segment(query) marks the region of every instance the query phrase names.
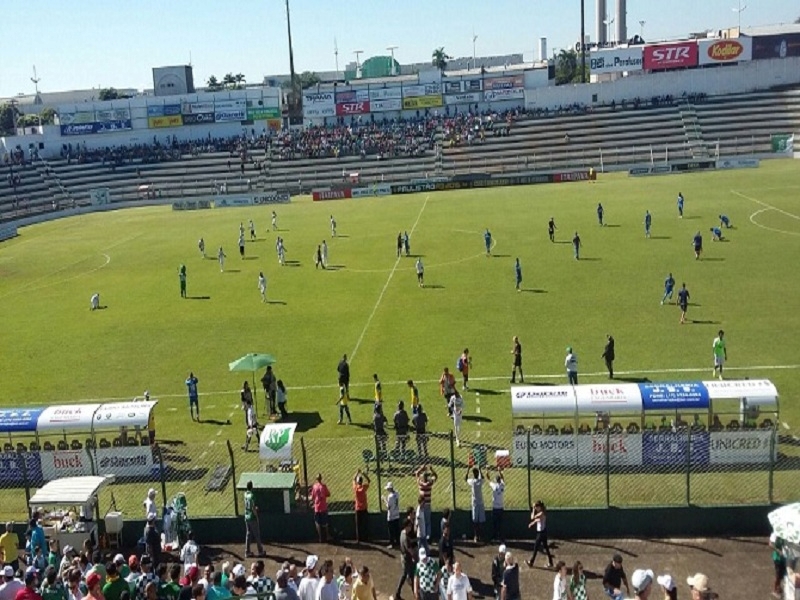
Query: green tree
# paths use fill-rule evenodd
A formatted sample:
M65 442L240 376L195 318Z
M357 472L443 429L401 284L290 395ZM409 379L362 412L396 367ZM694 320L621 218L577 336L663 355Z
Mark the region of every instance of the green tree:
M25 114L21 115L17 118L17 127L23 128L28 127L39 126L39 114Z
M115 88L112 87L108 88L101 88L98 94L98 99L101 101L105 101L117 99L121 97L118 91Z
M447 66L448 62L452 57L446 54L444 47L439 47L433 51L432 56L432 65L438 69L439 69L443 74Z
M315 86L321 82L321 80L317 74L313 72L307 71L303 71L299 76L299 82L301 89L306 89Z
M244 75L242 73L238 73L234 76L235 88L236 89L241 89L243 88L245 83L246 83L246 79Z
M220 83L217 79L215 75L211 75L207 81L206 86L208 91L218 91L222 89L222 85Z
M43 125L50 125L54 124L56 112L53 108L45 108L40 112L39 116Z
M560 85L572 83L581 83L581 74L580 57L574 49L562 49L555 59L555 65L556 85ZM587 67L587 74L586 78L588 82L588 64Z
M234 75L230 72L224 75L222 80L222 84L223 88L232 89L235 87L236 81Z
M19 112L16 106L11 103L5 103L0 106L0 133L4 135L14 135L16 132L16 122Z

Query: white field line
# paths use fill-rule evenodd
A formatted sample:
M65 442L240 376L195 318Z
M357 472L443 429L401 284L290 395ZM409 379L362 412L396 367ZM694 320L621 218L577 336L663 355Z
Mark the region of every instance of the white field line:
M705 366L694 368L648 369L639 370L615 371L617 375L623 376L630 375L654 375L674 373L688 374L708 371L710 367ZM800 369L800 364L786 364L782 365L725 366L725 371L759 371L792 370ZM97 403L121 401L131 401L131 396L119 397L89 398L70 401L62 401L63 404L78 403ZM287 387L287 390L313 390L338 389L338 384L321 384ZM566 379L566 373L544 374L525 375L530 379L547 380ZM470 382L477 381L482 381L486 382L508 380L508 374L500 376L470 377ZM227 395L238 393L240 389L232 390L205 392L198 394L202 396L212 396ZM186 398L186 393L179 394L150 394L154 399ZM608 374L606 370L596 372L580 373L580 378L591 377L597 377L606 378ZM415 383L423 385L432 384L438 384L439 379L421 380L414 379ZM371 387L375 384L371 382L350 383L351 387ZM381 382L385 385L405 385L408 380L397 380L399 381Z
M750 222L758 227L772 232L789 235L798 236L800 235L800 232L794 232L775 228L764 225L756 221L755 217L762 213L772 210L771 208L763 208L751 214L749 217Z
M351 364L356 356L365 335L378 309L401 260L403 256L398 256L394 265L385 283L360 335L354 348L349 356ZM430 195L427 195L409 234L410 238L413 234L427 205Z
M744 194L735 190L731 190L732 193L742 198L749 200L758 204L768 209L774 210L783 214L788 217L798 220L800 220L800 216L788 212L767 203L750 196Z

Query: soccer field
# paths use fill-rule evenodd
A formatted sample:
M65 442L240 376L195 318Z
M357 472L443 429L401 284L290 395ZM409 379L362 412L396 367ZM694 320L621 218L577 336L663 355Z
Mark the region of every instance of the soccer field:
M390 415L398 398L408 400L407 378L416 380L434 432L450 430L436 383L444 365L453 370L461 350L470 347L474 386L484 390L479 418L473 396L467 395L465 437L511 430L509 383L512 335L522 342L526 381L564 383L564 347L571 345L578 357L581 382L607 381L601 354L607 332L615 336L618 375L662 381L708 379L712 371L711 341L724 328L728 344L728 378L770 378L779 388L785 433L800 435L800 358L797 266L800 255L800 172L797 161L766 161L760 169L639 178L602 174L599 181L314 203L304 197L285 205L174 213L168 206L91 214L23 228L18 238L0 244L0 311L3 323L0 399L3 406L38 405L96 399L128 399L147 391L160 401L156 413L157 438L199 445L231 438L237 448L244 436L238 391L246 374L228 372L228 362L248 352L266 352L277 356L276 374L288 387L289 411L303 413L309 439L369 435L368 429L336 425L336 366L343 353L350 357L354 421L366 428L371 421L372 373L380 374ZM660 306L664 279L669 272L692 293L687 325L680 325L676 306ZM189 422L184 381L191 370L198 377L204 423ZM238 224L254 221L259 239L247 242L245 260L238 258ZM735 227L724 231L725 241L712 243L710 230L724 212ZM396 259L395 242L400 231L409 231L412 257ZM314 269L313 253L327 239L331 269ZM690 241L697 230L704 234L704 258L696 262ZM289 265L279 266L274 246L277 234L284 238ZM178 267L186 264L189 300L179 297ZM425 264L425 288L418 288L413 264L419 255ZM268 304L262 304L257 284L259 270L268 277ZM522 292L514 290L514 259L520 258L523 273ZM574 260L570 241L577 230L583 243L580 261ZM645 239L643 222L646 209L653 215L652 238ZM491 258L485 255L483 233L488 227L494 239ZM685 217L679 220L675 202L679 191L686 197ZM99 291L104 310L89 311L89 297ZM548 241L547 222L552 215L557 225L556 244ZM215 253L221 244L228 258L221 273ZM279 232L268 231L271 210L278 212ZM599 227L595 209L602 202L607 226ZM208 257L204 261L196 247L203 236ZM338 236L330 237L330 215L338 222Z

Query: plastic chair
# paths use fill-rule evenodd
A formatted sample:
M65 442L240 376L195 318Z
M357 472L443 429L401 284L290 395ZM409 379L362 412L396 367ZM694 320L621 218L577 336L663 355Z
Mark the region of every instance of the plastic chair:
M59 440L57 446L59 451L64 451L69 449L69 447L68 443L64 440Z
M82 445L80 441L76 439L71 441L71 449L74 450L78 450L82 449Z

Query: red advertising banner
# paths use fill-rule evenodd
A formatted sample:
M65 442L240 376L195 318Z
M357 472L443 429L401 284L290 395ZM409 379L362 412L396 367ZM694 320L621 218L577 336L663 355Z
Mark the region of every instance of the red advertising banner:
M351 188L345 188L341 189L332 189L312 190L312 197L313 201L332 200L350 198L352 197L352 193Z
M683 42L650 46L645 46L644 51L643 64L645 70L674 69L698 66L698 49L696 41Z
M365 114L370 112L370 101L359 101L357 102L352 102L336 103L336 115L339 116L356 115Z

